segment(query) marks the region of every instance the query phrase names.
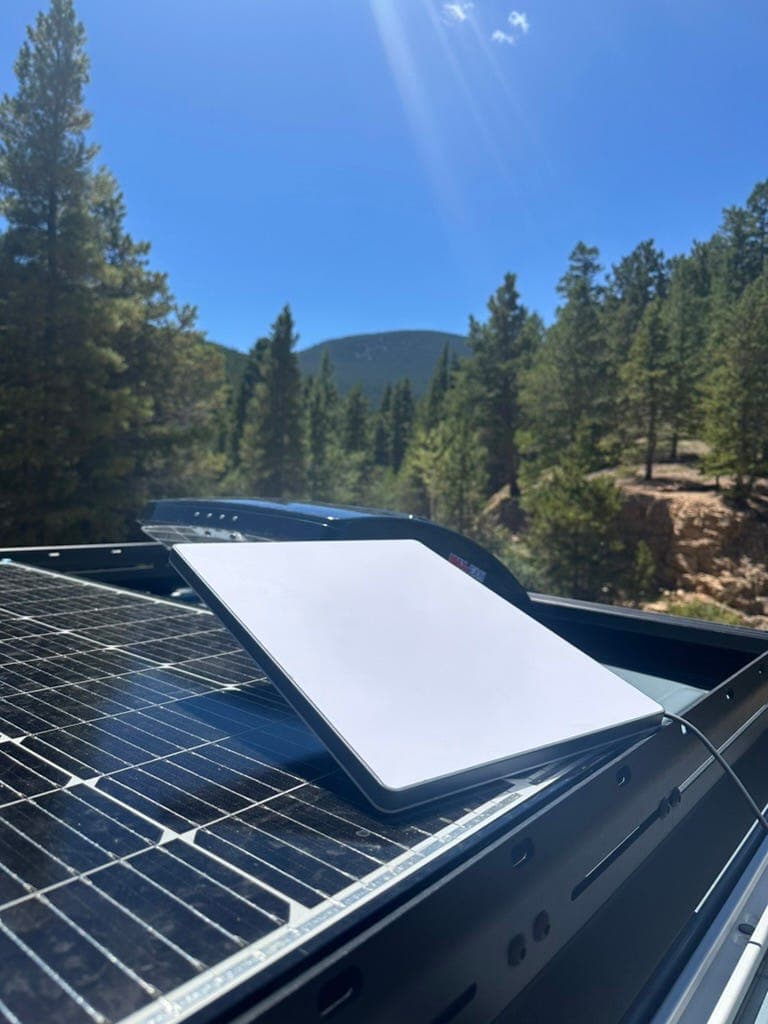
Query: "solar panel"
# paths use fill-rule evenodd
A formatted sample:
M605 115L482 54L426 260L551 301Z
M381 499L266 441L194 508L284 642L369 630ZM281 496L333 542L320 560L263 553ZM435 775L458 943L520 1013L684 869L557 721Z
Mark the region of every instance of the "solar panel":
M476 842L555 783L585 770L584 756L528 777L505 781L393 818L363 807L328 754L251 660L209 612L16 565L0 566L0 959L0 1020L25 1024L46 1020L162 1024L215 1008L216 1000L237 986L273 976L338 926L435 871L469 842Z

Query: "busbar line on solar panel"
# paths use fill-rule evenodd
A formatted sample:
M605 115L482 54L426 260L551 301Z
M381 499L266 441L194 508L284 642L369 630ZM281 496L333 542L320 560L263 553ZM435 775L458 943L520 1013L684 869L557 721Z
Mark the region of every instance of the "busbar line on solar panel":
M427 871L442 855L559 778L582 769L589 759L580 757L525 779L509 780L391 819L362 806L327 753L252 661L209 612L21 566L0 566L0 963L0 1018L21 1024L43 1020L160 1023L179 1020L318 937L326 929L415 873Z

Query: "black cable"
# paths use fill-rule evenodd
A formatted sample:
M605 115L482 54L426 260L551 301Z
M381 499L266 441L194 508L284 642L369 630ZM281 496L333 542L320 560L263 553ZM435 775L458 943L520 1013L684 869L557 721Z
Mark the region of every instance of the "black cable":
M757 821L766 833L768 833L768 821L763 813L732 767L725 759L722 754L700 729L681 716L665 711L663 716L673 721L699 738L709 752L718 762L737 787L751 809Z

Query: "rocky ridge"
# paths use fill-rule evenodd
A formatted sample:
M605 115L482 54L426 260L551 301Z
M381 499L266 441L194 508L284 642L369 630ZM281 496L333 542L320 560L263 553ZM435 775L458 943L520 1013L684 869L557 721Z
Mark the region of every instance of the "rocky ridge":
M703 601L722 611L733 610L744 624L768 630L768 480L761 483L748 509L735 509L715 483L702 477L694 464L662 464L652 482L643 481L640 469L635 473L609 472L623 493L622 532L629 543L646 542L655 563L655 582L663 593L645 606L649 610L680 612L680 606L699 604L690 614L698 616ZM508 532L515 538L525 535L524 516L506 487L490 498L484 512L485 521Z
M625 496L622 513L628 539L645 541L653 554L658 582L672 597L684 603L694 598L709 599L740 612L749 624L762 628L768 628L768 493L760 491L748 509L738 509L729 504L722 493L701 483L701 478L682 467L665 467L664 476L649 483L628 479L618 481Z

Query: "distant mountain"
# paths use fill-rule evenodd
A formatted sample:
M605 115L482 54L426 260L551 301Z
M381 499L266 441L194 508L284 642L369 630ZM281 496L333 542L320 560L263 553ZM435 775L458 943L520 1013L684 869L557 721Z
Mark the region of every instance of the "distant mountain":
M387 384L406 376L410 378L416 397L424 393L445 344L460 357L468 355L467 339L459 335L437 331L406 330L351 336L329 340L298 352L299 363L303 376L315 375L319 370L324 353L328 351L335 373L336 384L342 393L359 384L373 405L379 404ZM220 345L224 352L227 378L235 392L239 387L247 359L246 354Z
M326 350L334 367L336 384L341 392L346 392L356 385L360 385L372 404L378 404L387 384L406 376L410 378L416 396L420 395L425 391L439 356L445 344L460 357L468 355L466 339L459 335L438 331L404 330L344 337L325 341L298 353L300 367L303 375L313 375L318 372Z

